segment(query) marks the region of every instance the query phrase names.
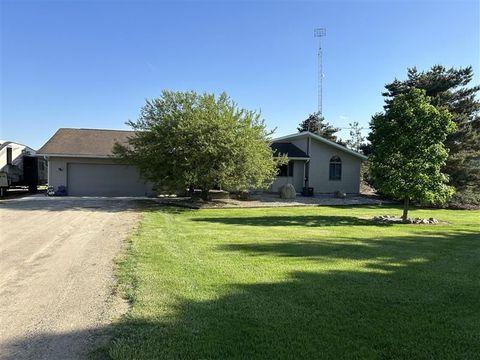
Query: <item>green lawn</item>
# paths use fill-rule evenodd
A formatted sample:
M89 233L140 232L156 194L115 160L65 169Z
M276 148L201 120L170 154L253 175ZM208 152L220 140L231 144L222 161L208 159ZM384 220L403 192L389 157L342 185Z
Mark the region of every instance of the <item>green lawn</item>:
M151 359L166 358L189 359L273 358L382 359L480 359L480 211L416 210L410 214L414 217L434 217L446 223L439 225L380 225L369 221L372 216L386 214L400 215L400 208L366 206L362 207L317 207L266 209L159 210L145 213L137 234L133 237L129 254L119 265L120 286L132 302L132 308L126 317L114 325L114 339L107 351L113 359Z

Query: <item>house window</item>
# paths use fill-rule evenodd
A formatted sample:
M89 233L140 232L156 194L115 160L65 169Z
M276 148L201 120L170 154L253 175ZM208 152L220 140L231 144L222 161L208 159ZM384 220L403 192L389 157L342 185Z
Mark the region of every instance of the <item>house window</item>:
M288 177L286 176L293 177L293 161L289 161L288 164L285 164L278 167L278 172L277 176L284 177Z
M12 149L11 147L7 147L6 150L6 157L7 157L6 161L7 165L11 165L12 163Z
M334 156L330 159L329 172L329 179L332 180L341 180L342 168L342 163L340 157L336 156Z

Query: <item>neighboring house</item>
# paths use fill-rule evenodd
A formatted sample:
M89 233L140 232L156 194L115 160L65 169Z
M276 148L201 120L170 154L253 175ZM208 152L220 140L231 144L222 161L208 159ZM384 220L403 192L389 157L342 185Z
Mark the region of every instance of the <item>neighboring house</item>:
M36 157L36 151L28 146L11 141L0 140L0 172L6 172L9 186L29 186L34 192L38 185L45 184L47 179L47 166L46 161L40 158Z
M332 193L338 190L353 194L360 193L360 172L361 164L367 157L313 133L307 132L298 133L274 139L271 146L277 155L284 154L288 156L289 162L279 169L279 174L270 188L271 192L278 192L281 186L290 182L295 188L297 192L301 192L303 187L313 187L315 193Z
M48 161L48 184L57 190L59 186L66 186L67 194L73 196L148 196L153 194L152 185L144 180L135 166L123 164L112 156L113 145L117 142L125 144L130 136L134 136L134 131L87 129L78 129L60 128L36 154L44 156Z

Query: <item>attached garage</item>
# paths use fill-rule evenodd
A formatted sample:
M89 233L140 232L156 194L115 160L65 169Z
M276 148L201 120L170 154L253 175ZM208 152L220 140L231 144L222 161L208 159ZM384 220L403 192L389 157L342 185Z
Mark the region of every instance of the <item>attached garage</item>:
M107 164L69 163L67 166L67 186L68 194L72 196L145 196L145 182L141 179L138 171L135 167L127 165Z
M59 129L54 135L37 153L47 158L49 163L48 174L48 184L56 190L60 187L66 187L68 196L103 196L108 197L123 196L149 196L154 195L152 184L142 179L139 171L135 166L122 164L112 157L112 150L115 143L127 144L129 138L135 136L135 132L129 131L89 129Z

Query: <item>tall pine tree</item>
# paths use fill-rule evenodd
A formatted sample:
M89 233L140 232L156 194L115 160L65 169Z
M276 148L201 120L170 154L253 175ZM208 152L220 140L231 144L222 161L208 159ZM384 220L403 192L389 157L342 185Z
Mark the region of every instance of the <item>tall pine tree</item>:
M310 114L309 117L300 123L297 129L300 132L310 131L311 132L321 136L329 140L336 142L338 137L334 134L340 130L334 127L327 122L325 120L323 116L321 116L319 112L315 112L317 113Z
M408 69L408 78L402 81L396 80L384 87L388 90L382 94L386 97L386 110L390 106L395 96L406 93L412 88L417 88L425 90L427 95L431 98L431 103L438 108L445 108L451 113L456 124L456 131L447 137L445 144L449 151L449 156L444 170L450 177L451 184L456 188L460 196L463 192L480 193L480 102L476 95L480 90L480 86L467 87L474 75L472 67L447 69L440 65L436 65L427 71L420 72L415 68Z

